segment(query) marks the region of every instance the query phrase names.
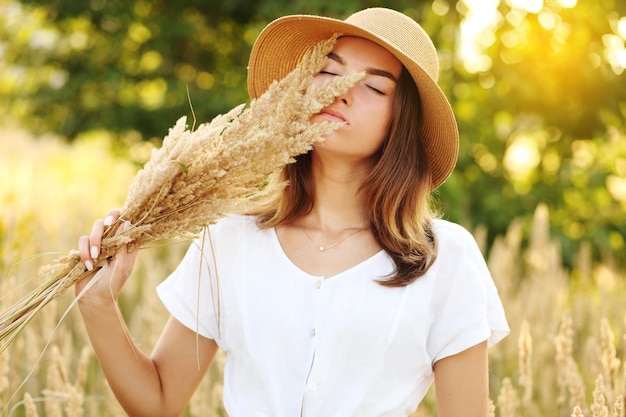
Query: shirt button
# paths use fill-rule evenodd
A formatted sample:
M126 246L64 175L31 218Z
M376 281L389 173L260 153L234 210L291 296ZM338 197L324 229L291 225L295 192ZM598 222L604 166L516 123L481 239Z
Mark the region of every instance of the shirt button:
M310 336L313 337L316 335L316 330L317 329L313 328L310 333Z
M316 391L317 389L317 385L313 382L312 382L308 384L308 390L311 391Z
M320 289L322 285L322 284L321 280L317 280L315 284L316 289Z

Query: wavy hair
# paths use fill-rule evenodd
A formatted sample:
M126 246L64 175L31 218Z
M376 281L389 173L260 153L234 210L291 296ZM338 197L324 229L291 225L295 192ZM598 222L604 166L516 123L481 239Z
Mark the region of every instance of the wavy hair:
M392 115L387 135L381 147L376 153L374 166L359 188L374 237L393 260L396 266L394 273L378 281L382 286L401 287L409 284L426 273L436 258L436 240L433 230L433 218L431 188L431 177L421 138L421 108L418 90L408 71L403 68L394 93ZM256 215L259 227L267 228L289 223L309 213L312 209L315 198L315 189L311 167L311 154L307 153L297 157L295 163L289 164L270 180L289 184L273 195L251 214Z

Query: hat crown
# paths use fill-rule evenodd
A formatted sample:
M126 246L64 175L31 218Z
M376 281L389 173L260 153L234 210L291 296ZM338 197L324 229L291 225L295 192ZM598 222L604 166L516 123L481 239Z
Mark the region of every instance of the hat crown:
M313 15L299 15L285 16L270 23L260 34L252 48L249 65L248 82L250 97L255 98L261 95L273 81L281 79L294 69L306 51L322 40L326 40L334 34L359 37L372 41L388 50L402 63L413 79L419 93L421 137L432 178L431 190L442 184L452 171L456 163L459 145L457 124L449 101L437 83L439 72L439 63L437 53L433 43L426 31L414 20L400 12L390 9L377 7L356 12L345 20Z
M439 65L438 56L434 45L429 36L419 24L404 14L394 10L385 8L368 8L355 13L348 17L345 22L369 31L376 36L394 47L409 59L423 68L433 80L437 81L439 74Z

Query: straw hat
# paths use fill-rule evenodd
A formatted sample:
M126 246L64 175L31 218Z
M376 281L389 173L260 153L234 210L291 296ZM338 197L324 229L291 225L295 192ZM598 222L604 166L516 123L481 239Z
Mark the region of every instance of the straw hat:
M439 72L439 64L436 50L430 38L420 25L402 13L387 8L369 8L353 14L344 21L332 18L310 15L300 15L286 16L273 21L265 27L258 37L252 49L248 69L248 86L250 97L255 98L262 94L274 80L282 79L296 66L306 51L318 42L330 38L335 32L345 36L355 36L370 40L390 51L406 68L412 76L418 88L422 105L422 135L432 176L432 189L437 188L450 174L455 166L458 154L458 128L450 104L437 83Z

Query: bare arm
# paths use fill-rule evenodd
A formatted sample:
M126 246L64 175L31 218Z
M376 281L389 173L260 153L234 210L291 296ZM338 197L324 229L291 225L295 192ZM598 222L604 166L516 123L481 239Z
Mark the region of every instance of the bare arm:
M136 253L128 253L124 248L100 270L97 281L83 293L93 275L76 284L75 293L81 296L78 303L89 337L109 384L121 405L130 416L176 416L180 415L211 363L217 350L217 344L212 340L198 336L175 319L170 319L164 329L151 357L142 352L132 339L124 322L116 301L119 292L133 269ZM103 230L110 221L97 220L90 236L83 236L79 241L79 250L86 265L97 255ZM113 219L119 214L115 210L110 213Z
M437 417L486 417L488 413L488 401L489 397L487 343L483 342L455 355L437 361L434 367L438 410Z
M112 306L103 311L82 307L81 311L90 339L105 375L118 400L129 416L177 416L181 414L211 363L218 347L214 341L200 336L174 319L169 320L151 357L146 356L128 336L126 326L119 322L117 306Z

